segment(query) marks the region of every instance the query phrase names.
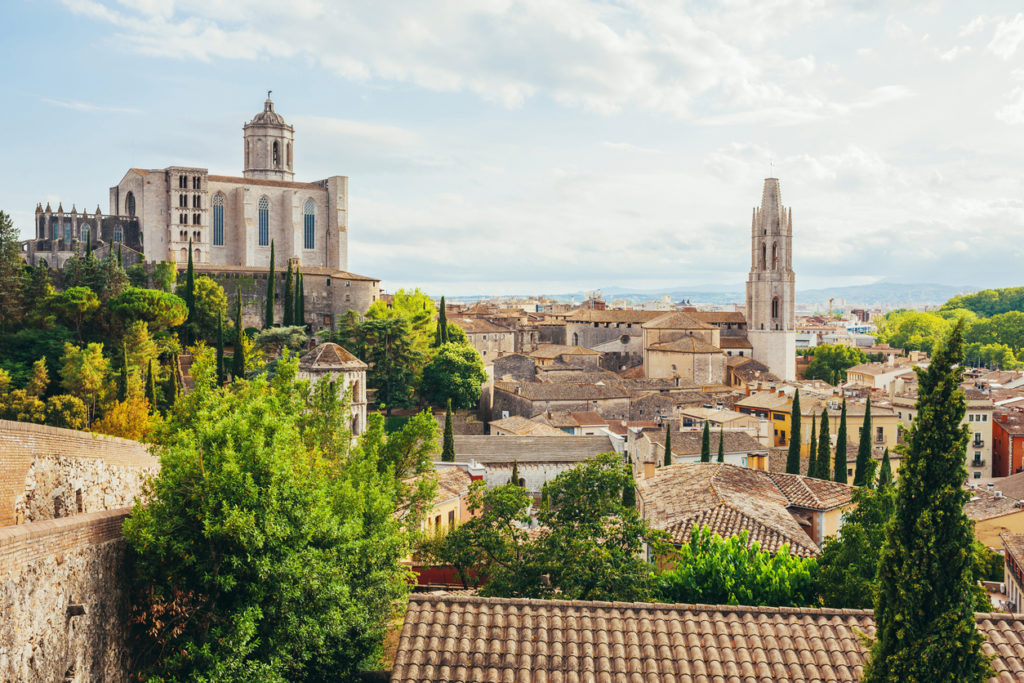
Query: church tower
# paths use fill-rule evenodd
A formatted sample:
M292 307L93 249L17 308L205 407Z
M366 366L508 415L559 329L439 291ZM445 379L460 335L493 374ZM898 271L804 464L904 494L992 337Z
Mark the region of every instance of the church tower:
M795 277L792 267L792 211L782 205L778 178L765 178L761 206L753 210L752 229L752 262L747 284L746 318L748 338L752 345L754 358L768 366L773 373L786 380L795 380Z
M294 127L286 124L283 118L274 111L274 107L269 90L263 111L254 116L252 120L244 125L244 177L251 178L292 181L294 177L293 162Z

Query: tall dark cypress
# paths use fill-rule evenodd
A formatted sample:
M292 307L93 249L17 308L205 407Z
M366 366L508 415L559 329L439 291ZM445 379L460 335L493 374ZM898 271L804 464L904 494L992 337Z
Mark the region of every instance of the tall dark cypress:
M293 324L305 327L304 302L304 292L303 277L299 267L297 264L296 269L295 302L293 317Z
M672 449L671 440L670 425L666 424L665 440L663 462L664 466L668 466L672 464Z
M155 411L157 410L157 400L156 383L153 368L153 361L151 357L148 362L148 366L146 378L146 397L149 403L150 410Z
M125 342L122 342L121 366L118 387L118 401L125 401L128 396L128 365L126 347Z
M724 453L724 428L720 426L720 436L719 440L717 457L717 461L721 463L725 462Z
M878 566L874 616L877 632L862 680L870 683L894 681L949 681L979 683L995 676L982 649L984 639L975 625L974 606L979 589L974 580L973 524L963 511L970 494L962 488L967 475L964 458L970 431L961 423L966 413L966 398L960 387L963 372L962 321L958 322L945 342L938 344L927 370L917 370L919 385L916 418L907 431L896 496L896 506Z
M294 302L295 296L294 289L292 265L289 259L286 280L283 307L283 327L293 326L294 322Z
M451 462L455 460L455 450L453 430L453 414L451 406L451 400L450 397L447 401L443 442L442 461Z
M244 371L245 363L244 356L243 339L244 331L242 325L242 298L239 286L237 291L237 295L235 321L235 332L234 347L231 372L233 380L238 380L244 378Z
M841 415L837 435L837 442L835 456L835 464L833 476L834 481L842 483L847 483L847 444L848 440L847 429L847 404L844 396L842 404Z
M827 408L823 409L821 426L819 432L818 452L816 462L816 469L812 476L821 479L828 480L832 462L831 454L830 427L829 417Z
M91 230L87 233L86 252L86 258L89 262L93 260L93 253L91 237Z
M800 405L799 388L795 392L791 410L791 427L789 447L786 466L786 472L792 474L800 474L801 448L802 444L801 423L801 410Z
M878 479L877 488L882 489L892 485L893 481L889 452L889 448L886 448L884 454Z
M871 481L868 481L871 461L871 407L870 398L868 398L865 413L863 424L861 430L853 484L857 486L870 485Z
M265 308L264 319L264 329L273 328L275 315L274 314L276 293L275 270L275 247L274 240L271 240L271 249L268 278L267 283Z
M226 381L226 374L224 346L222 319L222 314L218 311L217 330L216 361L216 368L217 382L218 386L223 386Z
M817 469L817 458L818 446L816 422L816 414L812 413L812 422L809 443L809 452L807 476L814 476Z
M193 249L193 243L191 237L189 240L185 286L185 301L187 308L187 317L183 330L186 344L191 344L195 320L195 301L194 278Z
M180 386L178 380L178 354L172 354L168 375L165 385L165 410L170 411L173 407L178 397Z
M448 334L446 308L446 301L444 296L441 297L438 324L438 332L440 344L444 344L450 341Z
M117 256L117 264L119 269L123 269L122 245L119 241L118 245Z
M710 445L710 434L708 421L705 420L703 429L701 447L701 462L710 462L711 458Z
M518 465L517 460L514 460L510 479L509 483L518 486L520 485L519 482L520 477L519 476Z

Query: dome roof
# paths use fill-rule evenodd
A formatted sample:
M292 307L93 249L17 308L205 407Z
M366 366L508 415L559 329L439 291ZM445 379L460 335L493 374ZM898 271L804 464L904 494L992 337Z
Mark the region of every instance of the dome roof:
M284 126L287 125L282 117L274 111L272 100L268 97L265 102L264 110L255 115L249 124L276 125Z

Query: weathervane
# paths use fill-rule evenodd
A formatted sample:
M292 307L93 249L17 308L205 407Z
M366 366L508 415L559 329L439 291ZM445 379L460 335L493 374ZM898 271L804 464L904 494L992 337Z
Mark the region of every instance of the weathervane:
M267 93L267 99L271 99L270 98L272 91L273 90L268 90Z

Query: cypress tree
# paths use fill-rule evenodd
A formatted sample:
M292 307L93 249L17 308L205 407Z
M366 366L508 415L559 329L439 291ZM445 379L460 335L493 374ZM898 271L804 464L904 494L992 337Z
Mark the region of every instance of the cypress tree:
M822 422L819 433L818 453L816 461L816 469L812 476L821 479L828 480L831 467L831 456L830 425L828 412L826 407L822 414Z
M86 254L86 258L89 262L93 260L93 254L91 236L91 230L87 233Z
M705 420L702 436L701 449L701 462L710 462L711 457L710 448L710 438L709 425L707 420Z
M122 245L119 241L118 245L117 256L117 264L119 269L123 269Z
M966 398L959 386L962 379L962 321L958 321L945 343L939 343L927 370L918 370L919 389L916 420L909 427L897 485L896 506L879 563L874 615L876 631L870 659L863 673L864 682L901 681L951 681L979 683L995 676L981 647L984 641L976 626L974 607L979 589L974 581L973 525L962 509L970 494L962 488L967 476L964 459L970 432L961 424L966 412Z
M226 372L224 350L224 344L222 322L222 314L218 312L217 338L216 355L216 368L217 382L218 386L222 386L226 381Z
M126 347L125 343L122 341L122 349L121 366L118 387L118 401L126 401L128 394L128 365Z
M275 248L274 239L271 242L271 251L269 269L267 284L265 309L264 320L264 329L272 328L274 324L274 311L276 294L275 289L276 285L275 278Z
M157 411L157 405L156 384L153 369L153 361L151 357L148 362L148 366L146 380L146 397L150 405L150 410Z
M187 316L183 331L186 344L192 343L192 336L195 319L195 302L194 279L193 248L193 243L191 237L189 240L187 266L185 284L185 301L187 308Z
M514 485L519 486L519 479L518 464L516 459L513 463L512 471L509 483Z
M847 435L847 405L845 397L843 398L840 421L838 429L833 480L842 483L847 483L847 465L846 461L848 436Z
M889 453L889 449L885 448L884 454L878 480L877 488L881 490L882 489L891 486L893 481Z
M287 327L294 324L294 301L295 297L292 266L291 262L289 259L287 272L284 297L283 326Z
M725 462L724 455L724 428L720 426L720 437L718 447L718 456L717 461L721 463Z
M443 437L443 447L441 460L445 462L451 462L455 460L455 450L453 430L453 414L451 406L451 399L449 398L447 403L444 432Z
M670 425L666 424L665 442L664 451L663 463L666 467L672 464L672 449L671 442Z
M178 397L179 390L178 377L178 355L173 353L165 386L165 408L168 412L172 409Z
M293 314L293 324L305 327L304 304L304 292L303 277L297 264L296 269L295 304Z
M235 322L235 332L234 349L231 374L234 381L244 377L244 371L245 363L244 359L243 338L244 331L242 325L242 303L240 286L237 291L237 296Z
M445 298L443 295L441 298L438 325L438 331L439 345L450 342L447 327L446 302Z
M860 435L853 485L858 486L868 485L871 483L867 481L868 476L868 469L871 458L871 426L870 399L868 397L863 424Z
M786 468L786 472L792 474L800 474L800 467L802 439L801 428L801 414L799 394L799 388L795 392L791 410L791 429L789 447Z
M809 442L809 452L807 476L814 476L818 466L816 464L818 447L816 421L816 414L812 414L812 423Z
M631 475L630 481L624 484L622 496L622 503L625 508L629 508L631 509L636 507L636 494L635 483Z

